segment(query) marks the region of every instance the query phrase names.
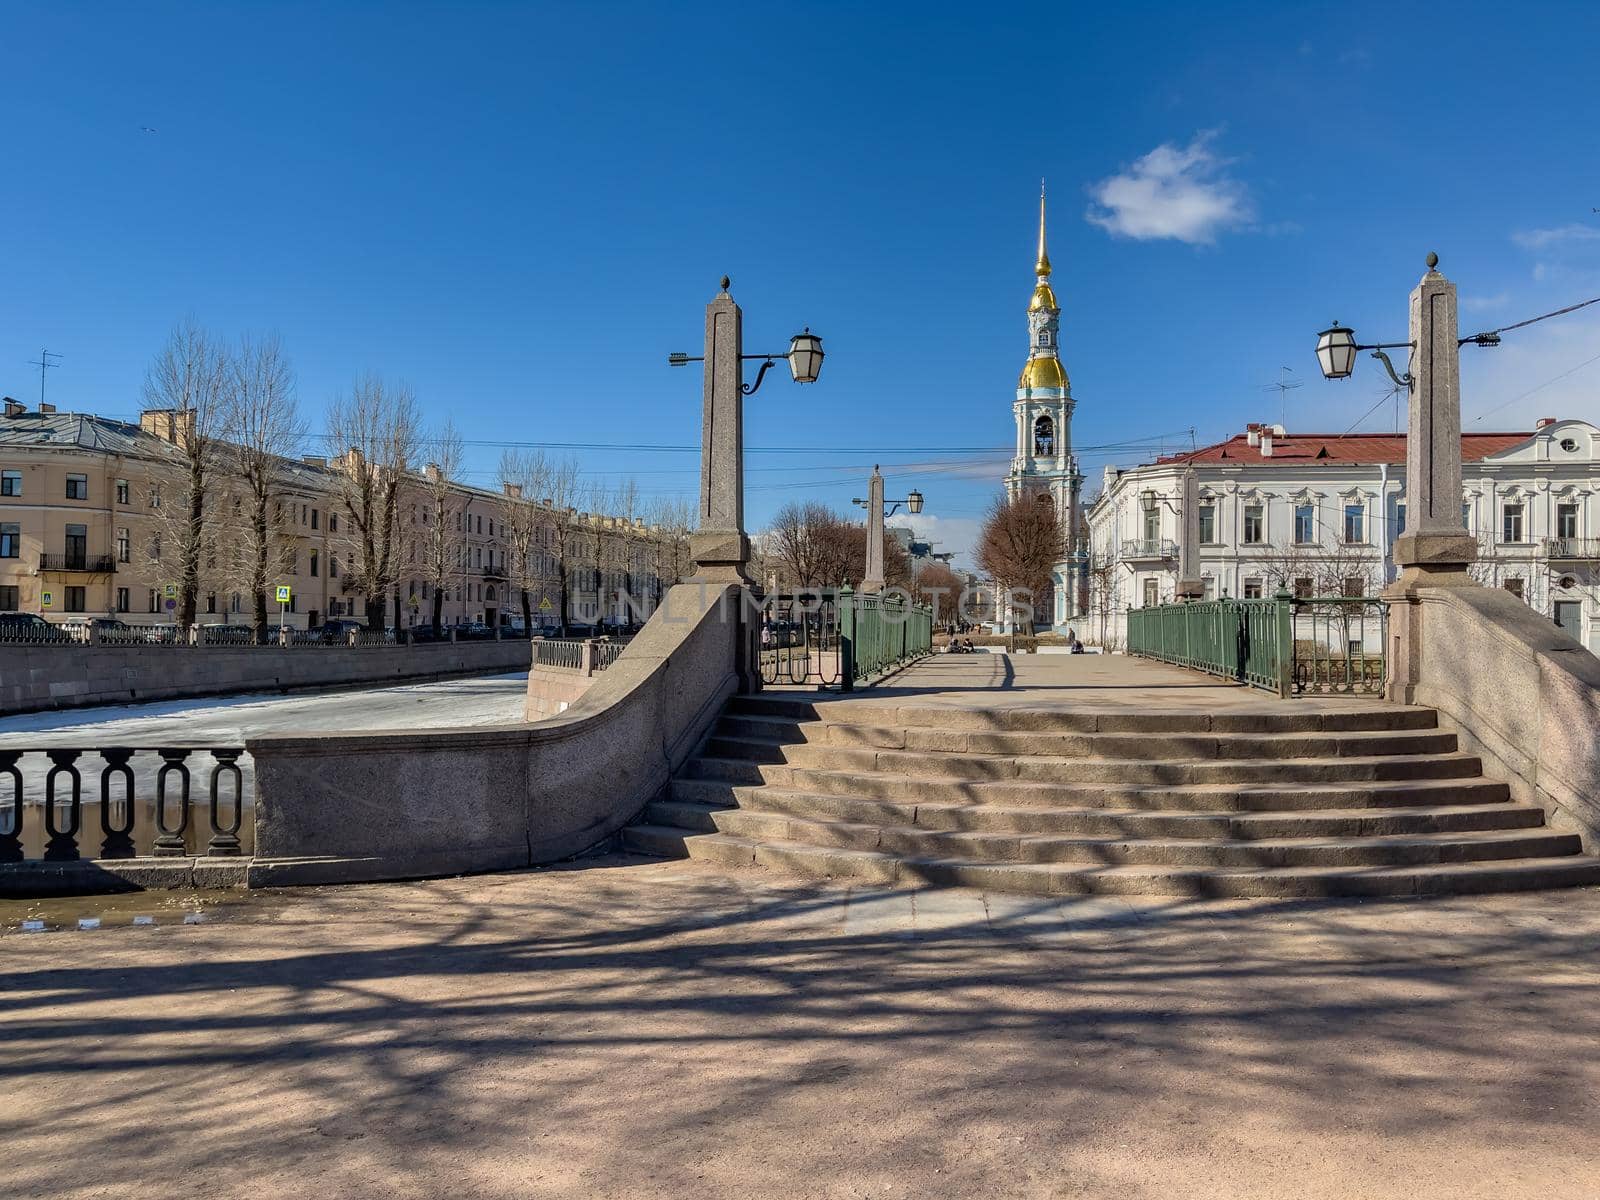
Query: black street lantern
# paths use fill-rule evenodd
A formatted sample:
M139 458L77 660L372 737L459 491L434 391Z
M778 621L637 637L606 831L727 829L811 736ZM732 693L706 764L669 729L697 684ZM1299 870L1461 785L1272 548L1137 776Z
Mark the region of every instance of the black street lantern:
M922 511L924 504L924 498L921 492L914 489L909 492L907 500L907 507L912 514L918 514Z
M1347 379L1352 373L1358 347L1352 330L1342 326L1335 321L1330 328L1319 333L1316 353L1320 368L1326 379Z
M787 358L795 383L811 383L817 380L824 354L820 337L810 333L808 326L802 333L793 336Z

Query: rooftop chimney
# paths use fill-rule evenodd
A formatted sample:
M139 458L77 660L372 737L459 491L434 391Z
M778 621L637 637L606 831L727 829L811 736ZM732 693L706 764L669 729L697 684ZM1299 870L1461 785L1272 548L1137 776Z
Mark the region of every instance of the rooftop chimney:
M504 482L503 484L504 494L508 497L519 500L522 496L522 486L516 483Z
M1273 457L1273 442L1274 432L1272 428L1261 428L1259 438L1260 454L1264 458Z
M311 455L305 455L302 460L305 464L317 467L326 467L327 463L327 459L323 456Z
M435 463L427 463L425 469L426 478L431 482L438 482L440 478L441 474L439 465Z
M41 402L38 411L42 414L54 414L57 410L56 406L52 404Z
M1540 430L1556 423L1556 418L1550 417L1543 417L1536 422L1535 429Z
M1247 442L1250 447L1255 447L1259 445L1261 427L1260 423L1251 422L1247 424L1246 428Z
M26 406L8 396L3 398L4 408L4 415L8 418L13 418L23 415L26 411Z

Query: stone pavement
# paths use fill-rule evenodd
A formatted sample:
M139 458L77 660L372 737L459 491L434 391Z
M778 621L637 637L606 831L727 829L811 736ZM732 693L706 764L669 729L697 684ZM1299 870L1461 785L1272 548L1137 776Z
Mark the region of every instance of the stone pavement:
M493 1197L1377 1197L1592 1198L1600 1189L1600 890L1405 903L1074 900L846 887L617 857L541 872L244 896L184 926L182 896L147 929L129 926L147 896L61 903L108 909L106 926L91 932L13 933L21 908L0 905L1 1192L8 1196Z
M1383 703L1380 696L1309 696L1284 700L1271 693L1179 667L1121 654L996 654L936 655L916 662L879 684L841 696L832 693L824 698L876 704L902 702L910 704L984 708L1011 707L1066 710L1091 709L1099 711L1125 709L1196 712L1278 711L1282 712L1344 710ZM779 688L785 695L802 690L815 697L816 689Z

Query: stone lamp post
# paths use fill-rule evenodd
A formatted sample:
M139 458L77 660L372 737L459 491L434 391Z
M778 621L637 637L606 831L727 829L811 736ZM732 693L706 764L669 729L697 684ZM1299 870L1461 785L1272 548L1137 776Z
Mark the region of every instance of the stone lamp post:
M1463 526L1459 349L1457 292L1454 284L1437 271L1438 255L1429 253L1426 272L1410 296L1408 343L1358 345L1353 331L1336 323L1320 334L1316 353L1325 378L1349 378L1357 352L1368 349L1383 363L1391 378L1409 391L1406 467L1406 529L1396 540L1394 558L1402 574L1386 595L1399 596L1420 586L1461 586L1474 584L1467 569L1477 558L1476 542ZM1407 373L1397 374L1384 350L1404 349L1411 353ZM1485 335L1469 340L1481 345L1496 345L1499 338Z
M706 307L704 356L696 358L680 352L669 354L669 365L682 366L694 361L704 362L704 382L699 520L689 539L696 580L708 583L753 583L748 574L749 540L744 527L742 411L743 397L754 393L780 355L744 355L742 351L742 312L729 293L730 280L724 275L719 292ZM820 338L807 330L794 336L785 358L796 383L816 382L824 355ZM743 384L743 360L764 360L753 384Z
M865 557L865 573L859 589L864 593L879 593L885 587L883 549L885 516L891 515L903 504L914 514L920 513L924 505L924 496L916 489L911 490L906 499L889 502L887 515L885 511L884 480L879 468L876 464L870 479L867 499L853 498L852 503L867 509L867 523Z

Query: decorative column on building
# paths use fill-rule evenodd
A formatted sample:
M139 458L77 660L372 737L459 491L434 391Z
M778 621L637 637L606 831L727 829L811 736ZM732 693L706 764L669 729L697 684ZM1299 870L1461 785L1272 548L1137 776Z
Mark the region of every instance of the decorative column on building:
M1019 378L1013 408L1016 431L1016 454L1006 480L1007 496L1014 499L1024 495L1047 495L1062 523L1067 555L1058 568L1067 592L1066 616L1078 616L1080 587L1077 576L1084 570L1076 538L1082 479L1072 448L1071 421L1074 405L1070 382L1059 355L1060 311L1050 281L1052 270L1046 246L1046 208L1044 191L1041 187L1035 286L1028 305L1029 356Z

